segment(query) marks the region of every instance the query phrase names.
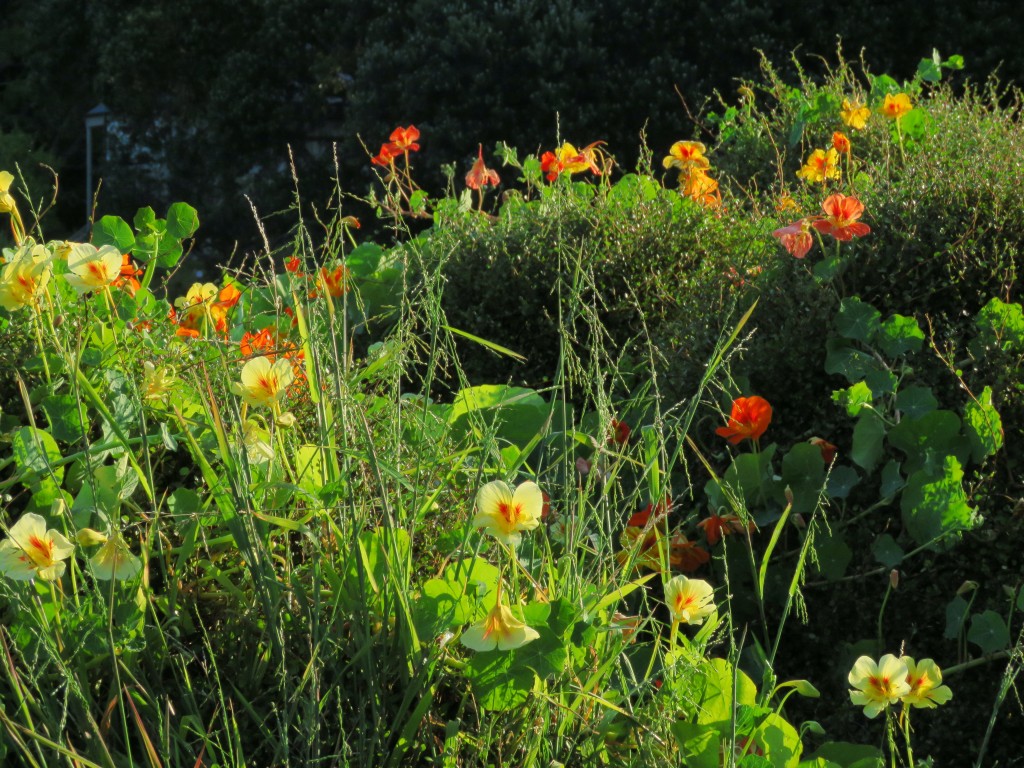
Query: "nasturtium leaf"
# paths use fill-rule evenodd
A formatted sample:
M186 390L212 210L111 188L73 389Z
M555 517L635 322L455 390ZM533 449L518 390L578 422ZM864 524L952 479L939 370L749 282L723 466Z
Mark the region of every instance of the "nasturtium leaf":
M870 472L876 467L882 456L882 446L885 435L885 425L881 418L874 411L862 411L854 429L851 453L851 458L857 465Z
M108 215L103 217L94 225L93 230L92 244L98 248L104 245L113 245L123 254L131 252L135 245L135 236L130 226L120 217Z
M876 538L871 547L875 560L884 566L890 568L897 566L903 559L905 554L903 550L891 535L887 533L883 533Z
M958 54L957 55L953 55L943 62L941 66L953 70L961 70L964 66L964 58Z
M478 703L482 709L494 711L507 711L524 703L535 684L535 673L528 668L514 666L515 654L522 649L511 651L502 651L474 652L468 661L464 671Z
M70 395L49 395L42 400L40 404L46 416L50 426L50 432L55 439L65 443L75 443L83 438L87 430L87 425L85 411L78 399Z
M952 600L948 603L945 610L946 620L946 625L944 631L944 637L947 639L954 639L958 638L963 629L968 614L969 606L969 602L959 595L955 595Z
M848 415L855 418L861 411L865 404L870 404L873 399L872 391L865 381L860 381L845 389L835 390L832 394L832 400L846 409Z
M959 417L950 410L937 410L926 414L917 419L905 419L888 431L888 443L906 454L904 470L909 475L922 468L937 477L941 474L947 457L954 456L962 466L970 456L970 442L960 434L961 423Z
M866 745L844 742L827 742L818 748L812 756L812 759L823 758L843 768L853 768L856 764L860 768L883 768L884 764L882 753L876 748Z
M1005 622L1000 614L992 610L987 610L981 614L973 614L967 636L969 641L979 646L984 653L992 653L1007 648L1010 643L1010 634Z
M166 225L167 233L173 238L179 241L191 237L197 230L199 226L199 220L197 212L192 206L182 202L176 202L169 207L166 218Z
M850 383L855 383L866 379L870 375L885 370L882 364L873 355L858 348L851 341L836 337L832 337L827 340L826 345L827 352L824 367L827 373L844 376Z
M921 59L917 68L917 75L923 82L936 83L941 80L941 63L933 57Z
M842 300L839 311L836 317L836 330L843 338L859 341L868 344L880 326L880 312L870 305L855 297L851 297Z
M303 445L296 448L292 461L298 480L299 487L311 494L316 495L325 483L326 479L322 447L315 445Z
M884 497L888 497L895 496L905 485L905 481L900 471L900 463L894 460L890 460L883 468L881 475L880 494Z
M915 141L921 141L928 133L934 122L925 110L919 108L915 108L903 115L899 122L899 129L902 133L903 138ZM896 128L895 121L892 129Z
M149 205L138 209L133 219L133 225L138 233L142 233L148 230L157 221L154 210Z
M898 384L898 380L895 374L890 370L882 366L877 369L866 373L865 378L865 382L870 389L873 397L877 398L894 393Z
M837 581L844 575L853 555L852 550L842 537L841 533L836 530L829 530L825 528L820 528L815 535L814 544L818 571L829 581Z
M845 499L860 480L859 474L851 467L840 465L833 467L828 477L827 486L827 492L830 498L835 499Z
M992 298L978 313L975 323L980 335L972 345L972 350L977 357L983 356L986 345L990 344L1005 351L1024 351L1024 311L1019 303L1004 303L998 298Z
M761 722L758 741L762 743L766 759L770 767L783 766L787 767L796 766L802 754L803 748L799 735L795 728L777 713L771 712Z
M715 725L723 734L731 721L733 710L733 677L735 671L736 679L736 704L754 706L756 702L757 689L752 680L742 670L735 670L727 660L716 658L708 661L700 667L701 679L703 686L697 720L698 724ZM700 686L700 682L695 682L695 686Z
M1003 446L1004 436L1002 422L999 414L992 404L992 390L987 385L976 400L970 400L965 407L964 420L964 430L970 443L972 459L978 463L995 454Z
M721 737L717 729L709 725L702 725L681 720L677 720L671 723L670 728L679 748L679 757L683 764L692 768L720 768L720 755L719 748Z
M103 378L107 384L105 400L108 408L115 419L122 429L129 428L138 423L139 411L139 400L138 387L133 380L120 370L115 368L108 368L103 373Z
M537 393L531 389L501 385L482 385L461 390L455 398L449 417L452 434L456 436L467 436L482 428L485 432L493 428L497 436L521 448L525 447L546 424L552 407Z
M730 489L733 494L737 494L750 505L761 505L770 500L780 500L783 486L774 479L772 462L776 449L776 444L771 444L758 453L746 453L738 454L721 478L720 483Z
M20 427L11 440L13 457L25 484L36 493L45 486L55 488L59 486L63 478L64 472L63 466L56 466L62 457L54 438L47 432L30 426Z
M824 462L819 448L809 443L797 443L782 459L782 482L791 489L793 496L793 512L802 513L810 513L815 509L825 481Z
M935 410L938 406L938 401L929 387L917 385L911 385L899 391L895 400L896 409L902 413L903 418L917 419Z
M975 526L978 519L976 513L969 505L962 484L963 473L959 461L953 456L947 456L943 466L943 473L937 480L932 473L922 469L910 475L901 498L902 517L905 528L918 545L930 544Z
M874 337L874 342L887 357L896 357L920 350L923 344L925 337L915 318L898 314L894 314L881 323Z

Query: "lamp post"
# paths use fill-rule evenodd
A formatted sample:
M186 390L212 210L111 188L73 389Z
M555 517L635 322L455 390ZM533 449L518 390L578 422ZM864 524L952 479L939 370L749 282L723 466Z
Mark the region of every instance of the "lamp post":
M105 128L110 111L105 104L100 103L89 111L85 116L86 160L86 227L89 227L92 211L93 177L93 162L92 129L97 128Z

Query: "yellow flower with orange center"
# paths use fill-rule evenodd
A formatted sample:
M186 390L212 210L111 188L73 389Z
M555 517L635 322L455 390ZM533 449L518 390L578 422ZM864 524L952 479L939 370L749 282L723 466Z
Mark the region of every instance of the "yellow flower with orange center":
M886 94L880 111L886 118L898 120L913 109L908 95L903 92L898 94Z
M706 170L710 169L710 163L705 156L706 148L704 144L696 141L679 141L672 145L667 156L663 158L663 165L666 169L675 167L681 171L688 172L692 170Z
M16 202L10 192L10 188L14 180L14 176L10 173L6 171L0 171L0 213L9 213L16 210Z
M44 246L32 244L30 241L15 251L9 262L0 269L0 306L12 312L27 306L35 306L45 291L51 275L51 256Z
M477 512L472 523L474 527L481 528L506 545L517 546L521 540L521 532L535 529L540 524L544 503L543 494L535 482L528 481L521 484L513 491L504 481L492 481L481 487L477 497Z
M65 276L66 281L75 289L79 296L92 292L103 290L120 277L123 260L122 254L112 245L105 245L98 249L91 244L73 243L67 253L67 262L69 271Z
M911 691L911 687L907 680L909 673L907 664L891 654L885 654L877 663L867 655L859 657L848 675L848 681L856 690L849 691L852 703L856 706L863 706L865 717L874 718L889 705L894 704Z
M942 672L932 659L923 659L919 662L908 656L904 656L899 660L906 664L908 672L907 680L910 690L904 695L902 700L905 706L910 706L926 708L934 708L938 705L948 702L952 697L952 692L948 686L942 685Z
M713 600L713 589L708 582L697 579L690 579L685 576L678 575L666 582L664 588L666 604L670 612L673 623L682 623L696 625L701 625L705 619L714 614L717 609Z
M538 638L540 634L517 618L507 606L503 604L500 584L495 605L480 623L473 625L464 631L460 639L462 644L472 650L483 652L494 650L506 651L516 649Z
M870 115L870 109L858 101L852 101L848 99L844 99L842 103L842 107L840 111L840 116L845 125L855 130L861 130L865 128L868 119Z
M813 151L801 169L797 171L797 176L810 183L819 182L823 183L828 180L840 178L841 173L838 163L838 153L834 147L827 150L818 149Z
M243 367L239 381L231 385L231 392L242 398L245 403L255 406L266 406L277 409L294 377L292 366L288 360L280 359L272 362L266 357L261 356L248 361Z
M8 538L0 542L0 572L14 580L29 580L35 578L52 581L57 579L64 573L66 565L63 561L73 553L74 545L58 531L51 529L47 531L45 518L33 513L26 513L8 530Z
M132 554L122 535L117 532L108 537L93 531L92 533L102 537L101 547L90 559L94 577L100 580L127 580L135 577L141 570L142 564L139 558Z

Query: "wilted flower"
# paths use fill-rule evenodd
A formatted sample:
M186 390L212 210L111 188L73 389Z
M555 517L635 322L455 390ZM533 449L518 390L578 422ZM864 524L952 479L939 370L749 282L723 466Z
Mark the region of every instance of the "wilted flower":
M682 623L694 625L700 625L708 617L716 612L716 607L713 601L713 589L708 582L697 579L690 579L685 576L677 575L664 584L666 606L669 608L673 623Z
M113 533L89 561L96 579L103 580L125 580L133 578L140 572L142 565L140 559L131 553L121 533Z
M797 176L808 182L819 182L823 183L828 180L840 178L841 173L838 163L838 152L833 148L826 150L818 149L814 150L801 169L797 171Z
M908 95L903 92L898 94L886 94L880 111L886 118L898 120L913 109Z
M12 312L27 306L35 306L45 290L51 275L51 256L45 247L29 242L16 250L10 260L0 268L0 306Z
M287 389L294 379L293 367L287 360L281 359L272 362L266 357L261 356L248 361L242 368L241 381L231 384L231 392L242 398L245 403L255 406L268 406L276 410Z
M480 622L473 625L463 632L460 643L472 650L483 652L494 650L504 651L517 649L538 638L539 633L514 616L509 608L503 604L501 590L499 586L495 607Z
M703 530L707 541L710 546L714 546L724 536L755 529L753 522L745 524L738 516L732 514L720 515L712 514L707 518L697 523L697 527Z
M833 461L838 450L837 446L819 437L812 437L807 441L811 444L816 446L820 449L823 460L825 464L830 465Z
M9 529L7 538L0 542L0 572L15 580L29 580L35 578L52 581L58 579L64 573L66 565L63 561L72 554L74 547L62 534L53 529L47 530L45 518L33 513L26 513Z
M243 426L243 445L246 451L247 457L250 462L257 464L272 460L274 456L274 450L272 445L270 432L262 427L256 419L247 419Z
M488 483L481 488L477 496L477 512L473 522L473 526L484 530L506 545L517 546L521 540L521 532L535 529L540 523L544 504L543 495L536 483L527 481L519 485L514 492L505 482L496 480Z
M745 439L757 440L764 434L772 418L772 408L766 400L758 396L737 398L733 403L727 426L716 428L716 434L726 438L731 444L738 444Z
M855 237L860 237L870 233L870 226L856 220L864 213L864 205L855 197L836 193L825 199L821 205L827 217L813 222L812 226L823 234L830 235L841 241L848 241Z
M874 718L888 705L895 704L910 691L910 685L907 681L908 669L906 664L891 654L886 654L877 663L867 655L858 658L848 676L849 683L857 689L849 691L852 703L857 706L863 706L865 715L869 718Z
M810 231L811 220L807 219L802 219L787 226L775 230L772 234L791 255L798 259L804 258L813 245L814 239Z
M848 99L843 99L840 115L842 120L846 125L855 130L860 130L865 128L867 120L870 115L870 109L862 104L858 101L852 101Z
M488 185L497 186L500 182L500 178L496 171L485 166L482 153L482 144L478 144L478 156L471 169L466 175L465 180L468 187L475 190L479 190Z
M669 562L670 566L688 573L695 571L710 560L710 553L705 549L694 542L689 541L683 534L677 534L670 540L669 553Z
M941 670L932 659L923 659L919 662L908 656L904 656L899 660L906 665L908 671L907 682L910 689L902 698L904 705L925 708L934 708L949 701L952 697L952 692L948 686L942 685L942 677Z
M105 289L121 276L123 257L119 250L112 245L105 245L99 248L87 243L76 243L71 245L67 258L69 271L65 276L66 281L80 295Z

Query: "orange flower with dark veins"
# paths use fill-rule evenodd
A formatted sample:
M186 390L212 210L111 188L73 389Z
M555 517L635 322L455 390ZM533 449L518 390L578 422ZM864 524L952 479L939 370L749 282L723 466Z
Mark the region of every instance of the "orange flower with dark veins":
M420 132L413 124L406 128L398 127L393 131L390 137L391 144L401 153L420 150L420 146L417 142L420 137Z
M485 166L482 154L482 145L478 145L478 157L471 169L465 178L467 186L472 189L479 190L488 185L497 186L500 182L500 178L496 171Z
M802 219L783 228L776 229L772 234L791 255L798 259L804 258L813 245L814 239L810 232L810 219Z
M727 426L716 428L716 434L725 438L732 444L738 444L745 439L757 440L763 435L771 421L772 415L772 408L766 400L758 396L737 398L733 403L729 420Z
M830 235L841 241L849 241L854 237L860 237L870 233L870 226L858 221L864 211L864 205L855 197L836 193L826 198L822 205L826 218L813 222L812 226L823 234Z

